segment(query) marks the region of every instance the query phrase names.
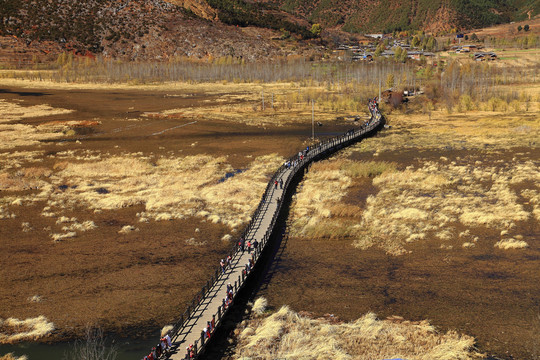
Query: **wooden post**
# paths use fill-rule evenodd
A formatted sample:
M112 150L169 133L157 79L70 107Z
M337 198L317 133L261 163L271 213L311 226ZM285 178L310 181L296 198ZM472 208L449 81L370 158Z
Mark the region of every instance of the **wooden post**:
M312 139L314 142L314 101L312 98Z

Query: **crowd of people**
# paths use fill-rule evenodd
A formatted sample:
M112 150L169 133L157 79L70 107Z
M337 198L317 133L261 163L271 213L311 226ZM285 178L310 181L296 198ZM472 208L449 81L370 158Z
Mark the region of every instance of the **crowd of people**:
M161 338L159 343L154 347L153 347L151 351L148 355L143 358L143 360L155 360L159 359L162 355L166 355L171 348L172 344L171 339L168 333L166 335Z
M258 242L256 239L252 241L248 239L247 241L243 238L245 237L241 237L238 244L239 249L242 251L242 255L247 249L249 255L250 254L251 254L252 249L255 250L258 248Z
M368 107L373 119L376 121L378 121L379 120L381 115L378 106L378 98L376 97L374 98L369 100L368 105ZM370 125L370 121L367 121L366 125Z
M302 160L306 157L310 150L310 147L308 146L303 150L298 152L298 154L294 159L288 160L284 163L284 166L288 169L296 167Z

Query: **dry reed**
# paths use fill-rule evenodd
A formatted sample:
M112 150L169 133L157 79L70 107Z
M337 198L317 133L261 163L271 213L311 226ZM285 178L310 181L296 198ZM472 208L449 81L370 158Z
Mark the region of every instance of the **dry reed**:
M228 178L224 175L233 171L226 158L203 155L180 157L161 157L157 159L151 159L139 153L110 157L96 161L68 162L49 180L53 183L42 187L40 193L33 197L34 201L48 201L42 212L42 216L54 216L66 209L79 205L98 211L105 210L112 210L134 205L143 205L145 210L137 214L143 223L151 219L158 221L164 221L192 216L202 217L211 222L225 224L233 229L250 220L250 215L257 205L268 180L268 176L282 163L283 159L276 155L267 155L256 158L245 171ZM67 226L65 230L81 230L88 225L87 231L93 226L89 222L84 224ZM67 183L74 185L62 192L55 190L60 186ZM60 216L58 223L75 220Z
M451 331L440 333L426 321L412 322L396 317L381 321L371 312L353 322L341 323L324 319L313 319L296 313L285 306L266 318L250 320L243 329L238 329L238 345L235 351L234 359L252 358L262 360L269 360L278 358L289 359L381 359L386 358L431 359L466 360L484 357L474 350L474 338Z
M45 336L52 332L55 328L53 323L48 321L43 315L35 318L30 318L25 320L21 320L13 318L9 318L5 320L0 319L0 343L5 344L14 343L22 341L36 340Z
M16 356L12 353L10 353L0 356L0 360L28 360L28 358L26 355L20 356Z
M354 222L337 221L336 218L345 217L354 219L361 217L361 209L357 206L339 203L357 178L372 177L382 173L395 171L395 165L383 162L358 162L337 158L333 158L313 164L310 171L302 183L301 189L294 198L292 209L292 234L297 236L318 237L334 237L349 236L353 232Z

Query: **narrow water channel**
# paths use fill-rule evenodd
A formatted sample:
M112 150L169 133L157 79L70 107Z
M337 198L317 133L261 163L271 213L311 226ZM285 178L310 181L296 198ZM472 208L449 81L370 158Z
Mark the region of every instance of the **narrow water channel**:
M11 345L0 345L0 356L11 352L16 356L27 356L28 360L76 360L69 357L69 353L73 350L74 342L64 342L51 344L35 343L28 342ZM160 336L159 331L156 331L156 335L148 339L115 338L111 337L106 339L107 346L114 346L117 352L117 360L135 360L143 357L147 352L149 353L151 348L156 345Z

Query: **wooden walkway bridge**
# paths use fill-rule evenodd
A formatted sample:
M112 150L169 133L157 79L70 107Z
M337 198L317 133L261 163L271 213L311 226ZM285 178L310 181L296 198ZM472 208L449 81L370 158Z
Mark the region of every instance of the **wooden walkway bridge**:
M340 149L371 135L380 129L384 124L384 118L379 111L376 105L370 105L371 120L356 130L352 130L342 135L324 141L311 148L305 153L295 155L277 170L270 180L263 196L246 229L240 238L247 242L258 242L257 248L250 252L244 251L236 242L230 253L231 260L224 273L219 267L212 277L196 296L169 333L172 340L172 345L167 352L156 358L163 359L183 360L197 358L202 352L212 334L220 324L223 317L230 307L234 305L234 299L252 270L249 266L251 260L252 267L256 266L261 254L267 246L270 237L273 231L282 207L282 200L287 191L292 180L298 176L302 177L306 168L312 162L326 157ZM228 285L232 287L232 303L225 302ZM212 329L206 334L204 330L209 322L213 325ZM278 185L282 181L283 186Z

